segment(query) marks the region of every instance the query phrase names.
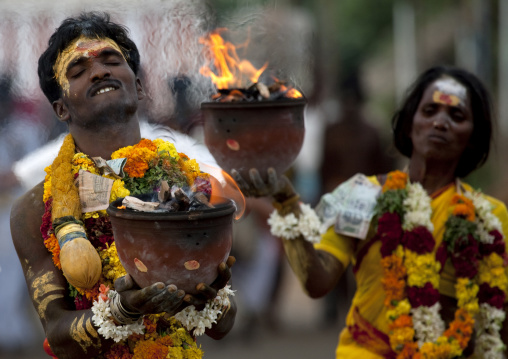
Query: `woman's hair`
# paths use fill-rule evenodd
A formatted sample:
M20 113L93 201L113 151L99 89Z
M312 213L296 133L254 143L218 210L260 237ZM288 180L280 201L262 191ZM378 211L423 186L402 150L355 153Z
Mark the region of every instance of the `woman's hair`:
M40 57L38 63L38 71L40 87L50 103L55 101L62 96L62 89L56 80L53 68L59 54L71 44L74 40L82 35L92 38L109 38L118 44L131 69L137 75L140 64L140 56L137 48L135 44L128 36L128 29L121 25L111 22L109 14L98 12L87 12L73 18L69 18L65 19L49 39L48 43L48 47Z
M394 137L394 145L405 157L412 157L413 145L410 135L414 116L424 93L428 86L436 80L445 76L451 77L462 84L467 88L470 99L473 118L473 132L466 148L459 161L455 174L459 177L464 177L485 163L489 155L494 123L493 121L490 95L480 80L474 75L462 69L446 66L433 67L422 73L410 88L402 105L392 118L392 129Z

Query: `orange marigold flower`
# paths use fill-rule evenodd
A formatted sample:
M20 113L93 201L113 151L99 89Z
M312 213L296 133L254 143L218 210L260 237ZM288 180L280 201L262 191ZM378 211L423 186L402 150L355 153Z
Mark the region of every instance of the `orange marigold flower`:
M458 203L460 204L456 204L453 211L453 215L462 217L469 221L473 222L475 219L475 212L474 207L471 207L464 203Z
M133 353L133 359L165 359L169 353L169 349L167 347L156 341L150 340L145 341L139 341L134 348Z
M384 193L388 190L392 190L401 189L405 188L407 183L407 176L408 178L408 174L398 170L388 173L387 178L384 185L382 189Z
M144 317L143 322L144 320L144 325L146 329L146 330L147 335L149 333L155 332L157 326L156 322L152 321L147 317Z
M61 265L59 257L60 251L60 247L57 239L55 235L51 234L44 242L44 243L46 247L52 254L52 258L55 265L58 269L61 269Z
M462 349L466 348L473 332L474 320L468 312L463 308L461 308L456 311L454 321L450 325L448 329L444 332L444 336L449 338L453 337L457 341L459 345Z
M138 144L133 147L138 148L146 148L153 152L157 151L157 146L152 140L148 139L142 139Z
M474 221L475 217L475 208L472 200L463 195L459 194L456 194L452 197L451 204L456 206L453 211L453 215L457 216L461 216L465 218L470 221Z
M101 292L100 291L99 283L96 283L92 288L83 290L83 293L88 300L93 301L97 300ZM103 296L103 300L107 300L107 294L105 299Z
M381 264L384 270L385 276L393 275L399 278L405 277L406 273L406 269L403 263L402 258L394 254L381 258Z
M397 328L412 327L413 325L412 321L412 317L406 314L403 314L398 317L389 325L389 329L392 330Z
M170 335L165 335L167 336L160 337L156 340L163 345L167 346L171 346L173 345L173 341Z
M420 359L421 357L419 353L417 353L418 349L418 344L415 342L406 342L401 352L399 353L398 354L396 358L399 359L413 359L418 358Z

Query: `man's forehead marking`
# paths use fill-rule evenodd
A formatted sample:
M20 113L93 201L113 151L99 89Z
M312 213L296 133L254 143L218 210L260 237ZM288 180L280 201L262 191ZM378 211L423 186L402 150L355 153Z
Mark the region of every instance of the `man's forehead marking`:
M116 42L109 38L92 38L82 35L69 44L69 46L59 53L53 69L54 69L55 78L64 92L68 94L69 88L69 83L66 74L69 66L81 58L97 57L106 47L117 51L125 60L125 56Z

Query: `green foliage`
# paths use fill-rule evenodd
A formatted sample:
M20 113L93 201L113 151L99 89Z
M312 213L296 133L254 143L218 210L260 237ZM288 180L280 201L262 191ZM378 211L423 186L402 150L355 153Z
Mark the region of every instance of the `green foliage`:
M445 232L443 237L443 241L447 244L448 251L453 251L454 248L457 241L462 241L466 240L468 235L475 233L476 225L475 223L460 217L451 215L448 219L445 225Z
M392 213L398 213L401 217L404 211L403 206L403 202L407 195L407 189L400 189L398 190L389 190L383 193L379 196L378 201L375 208L375 214L376 218L387 212Z
M125 186L131 193L133 195L145 194L154 192L157 187L159 187L162 180L166 180L171 188L174 185L181 187L188 186L187 179L178 166L176 161L172 157L170 160L166 159L159 159L157 165L152 167L146 171L144 176L140 178L127 178L124 180Z

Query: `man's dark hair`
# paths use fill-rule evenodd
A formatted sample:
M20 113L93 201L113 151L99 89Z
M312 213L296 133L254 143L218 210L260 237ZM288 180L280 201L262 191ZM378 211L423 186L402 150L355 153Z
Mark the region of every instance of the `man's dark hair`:
M51 104L62 96L62 89L56 80L53 67L59 54L74 40L82 35L92 38L109 38L117 43L133 72L137 75L140 63L140 56L137 48L135 44L128 36L128 28L110 21L110 17L108 13L94 12L87 12L75 17L65 19L49 39L48 43L48 47L40 57L38 63L38 71L40 87Z
M392 128L395 146L404 156L411 157L413 149L413 145L410 136L414 116L426 88L436 80L445 76L452 77L467 88L471 104L473 119L473 131L468 145L460 159L455 175L459 177L464 177L474 170L482 166L486 161L490 151L493 129L492 107L490 96L482 82L474 75L462 69L448 66L438 66L429 69L420 75L411 87L401 107L392 118Z

